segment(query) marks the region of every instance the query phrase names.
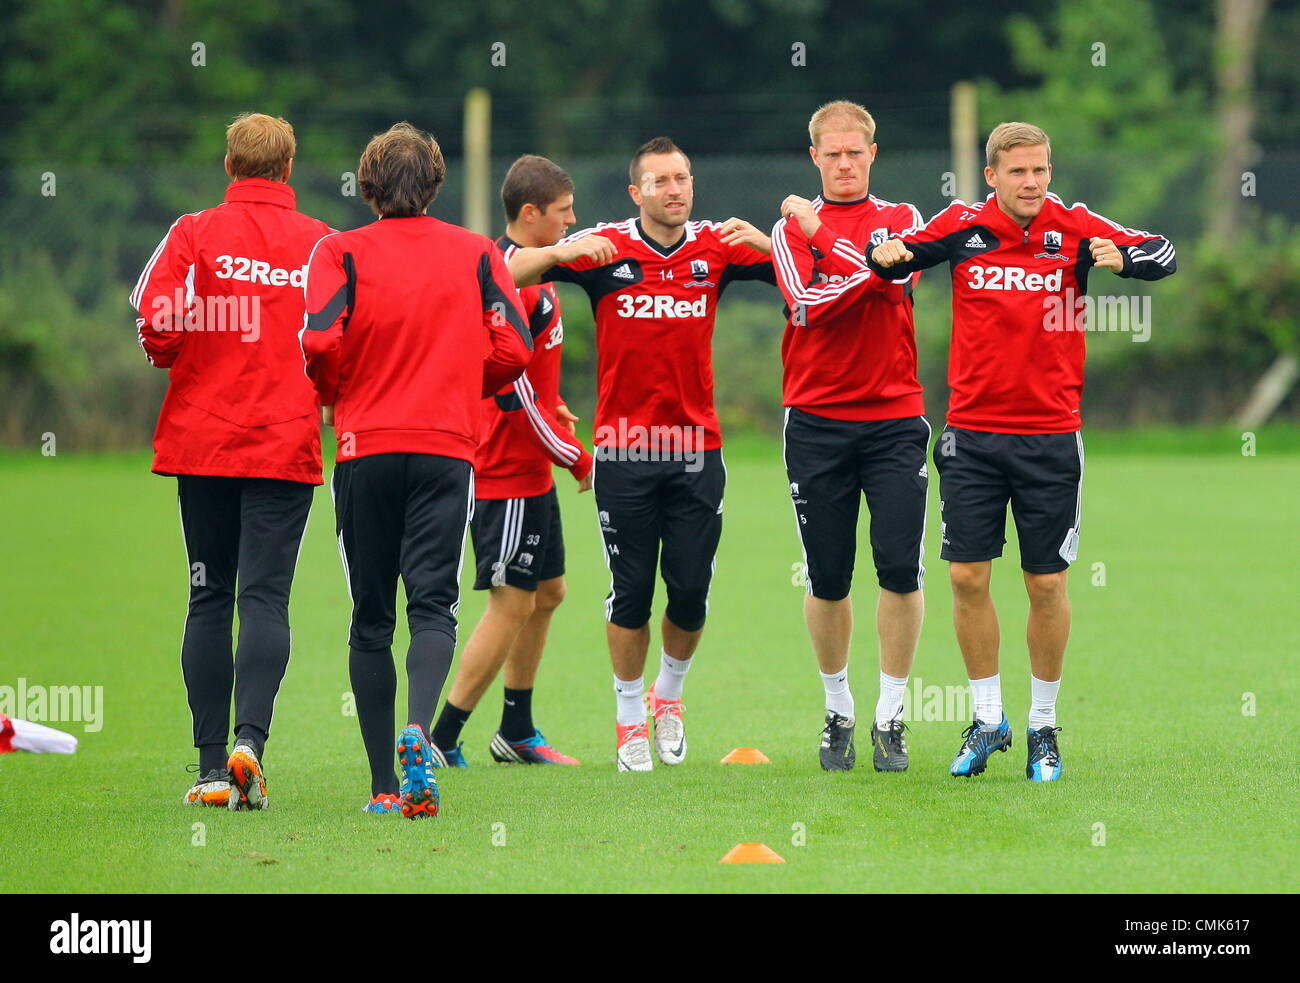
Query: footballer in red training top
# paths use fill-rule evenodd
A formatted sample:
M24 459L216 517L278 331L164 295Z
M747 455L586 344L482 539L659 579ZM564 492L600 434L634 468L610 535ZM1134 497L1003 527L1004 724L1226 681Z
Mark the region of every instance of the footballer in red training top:
M541 278L576 283L586 291L596 312L598 395L595 423L596 464L593 484L612 582L605 613L617 696L617 763L619 770L645 771L653 768L642 696L648 695L655 724L655 749L664 764L679 764L687 753L681 714L681 686L703 631L715 551L720 537L725 468L713 395L711 344L717 300L730 281L749 279L773 281L768 237L748 223L733 218L724 223L690 220L694 189L688 158L663 136L644 144L631 160L629 194L639 209L638 217L585 230L549 249L520 250L511 260L511 270L521 287ZM667 591L659 675L647 694L642 684L656 571L661 566Z
M154 366L170 369L169 384L154 437L154 472L177 476L183 534L192 569L181 659L199 756L198 776L185 802L260 810L268 803L261 764L275 700L290 654L288 598L315 485L322 484L319 408L296 343L304 312L303 288L307 259L315 243L333 230L298 211L289 179L297 145L289 122L258 113L237 117L227 130L226 170L232 179L222 205L178 218L156 249L131 295L142 346ZM239 643L231 660L233 613L239 606ZM233 682L235 715L233 752L227 757Z
M853 622L850 591L856 555L858 512L864 495L870 512L870 540L880 593L876 611L881 688L870 729L876 771L905 771L909 762L900 710L923 623L923 548L928 486L927 454L930 434L918 378L912 307L913 280L891 281L868 270L864 250L920 224L914 206L885 201L869 193L870 170L876 154L875 121L862 105L840 100L820 107L809 121L810 153L822 179L822 193L813 201L790 195L781 206L786 218L772 230L773 261L789 313L783 341L784 461L808 574L804 613L825 693L825 714L819 752L821 766L828 771L849 770L855 765L855 703L847 680Z
M436 815L440 800L427 736L455 650L461 562L474 492L473 464L478 444L482 400L519 377L532 357L532 339L502 254L491 239L427 215L447 173L441 151L433 137L404 122L371 139L358 163L358 184L379 220L320 240L309 262L306 290L307 314L301 337L306 369L324 405L333 406L338 450L333 479L339 544L352 602L348 665L371 776L370 813L400 811L410 819ZM392 649L398 576L406 588L410 643L405 661L408 680L406 726L398 737L397 754L404 773L400 783L393 769L395 671Z
M574 420L559 394L563 326L559 299L552 284L525 287L520 293L535 350L527 371L509 387L482 402L481 437L475 461L475 506L470 528L477 560L476 590L489 590L487 609L464 647L453 684L431 735L434 759L441 766L468 767L458 736L473 710L503 665L505 682L501 721L488 751L495 761L513 763L576 765L579 761L555 749L533 723L532 709L534 686L552 615L564 597L565 549L553 465L568 469L583 491L589 489L593 458L574 435ZM573 183L566 171L542 156L524 155L511 166L501 190L508 228L497 244L507 258L519 247L553 246L575 221Z
M1070 624L1066 577L1078 551L1084 457L1080 413L1085 354L1083 302L1091 269L1105 267L1120 277L1157 280L1176 272L1175 249L1165 237L1121 226L1078 203L1068 206L1047 190L1052 174L1049 137L1037 126L1015 121L997 126L987 140L985 178L993 193L977 204L956 201L922 227L873 248L868 261L873 272L894 278L947 261L952 270L953 324L949 371L950 396L947 424L936 446L943 522L942 557L950 562L955 624L972 689L976 714L950 770L955 777L981 774L991 753L1011 745L1011 731L1002 708L998 652L999 629L989 592L992 559L1002 555L1007 505L1012 505L1030 608L1027 634L1031 667L1027 778L1053 782L1062 772L1055 707Z

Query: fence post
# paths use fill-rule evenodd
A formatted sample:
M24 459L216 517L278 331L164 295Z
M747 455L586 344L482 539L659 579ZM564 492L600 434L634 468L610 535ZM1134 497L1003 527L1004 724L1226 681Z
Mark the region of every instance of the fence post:
M465 98L464 118L465 174L464 226L483 235L491 235L490 153L491 99L488 89L477 87L468 91Z
M979 164L978 147L977 89L974 83L966 81L954 83L951 90L950 133L953 172L956 178L957 197L970 204L983 196L979 194L979 178L981 171Z

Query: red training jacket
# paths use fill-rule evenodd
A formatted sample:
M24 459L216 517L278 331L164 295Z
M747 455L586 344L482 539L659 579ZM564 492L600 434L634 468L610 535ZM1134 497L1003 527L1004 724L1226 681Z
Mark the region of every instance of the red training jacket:
M955 201L923 226L900 237L915 258L885 270L869 260L870 269L883 276L899 277L946 260L952 265L953 327L949 369L950 400L947 418L950 425L973 430L1022 434L1075 432L1081 428L1080 401L1084 378L1087 280L1092 264L1090 239L1109 238L1120 248L1124 266L1118 275L1153 281L1176 272L1175 249L1165 237L1123 227L1077 203L1069 207L1049 192L1041 211L1024 230L998 206L993 194L975 205Z
M828 201L819 196L812 202L823 223L810 243L794 217L777 223L772 232L772 253L778 284L787 302L787 323L783 338L783 404L827 418L850 421L876 421L918 416L924 413L922 388L917 378L917 358L911 294L917 278L895 282L869 272L864 250L920 225L920 215L910 204L896 204L870 196L853 202Z
M154 435L154 473L268 478L320 484L322 480L318 403L303 373L297 335L302 323L306 262L315 242L332 231L326 224L297 212L295 191L282 182L253 178L231 182L221 205L177 218L153 254L130 295L141 345L153 366L170 369L168 387Z
M483 500L542 496L553 487L552 464L568 469L576 479L583 479L592 469L592 457L577 438L555 416L556 408L564 403L559 394L563 329L559 299L550 283L521 288L520 295L534 345L534 355L526 372L502 391L482 402L480 440L475 460L475 496ZM504 235L496 241L507 262L518 245Z
M306 316L299 334L307 371L323 405L333 405L338 462L384 453L420 453L475 461L481 401L521 375L534 351L520 300L499 248L486 237L428 216L383 218L357 229L328 236L318 243L309 260L306 289Z

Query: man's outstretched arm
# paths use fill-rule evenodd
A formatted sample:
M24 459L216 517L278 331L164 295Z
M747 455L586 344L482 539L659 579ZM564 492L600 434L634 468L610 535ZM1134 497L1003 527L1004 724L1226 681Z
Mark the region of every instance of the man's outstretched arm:
M508 263L509 269L517 287L531 286L540 282L546 272L556 265L581 264L584 269L596 268L612 262L616 256L614 244L605 237L584 231L569 237L551 247L524 247L513 251Z

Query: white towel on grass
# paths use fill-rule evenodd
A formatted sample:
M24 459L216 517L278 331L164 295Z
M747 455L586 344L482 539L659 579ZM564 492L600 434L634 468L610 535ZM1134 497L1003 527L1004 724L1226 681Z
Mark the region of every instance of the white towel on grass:
M71 754L76 751L78 742L76 737L59 730L40 724L12 718L0 713L0 753L22 750L38 753L52 753Z

